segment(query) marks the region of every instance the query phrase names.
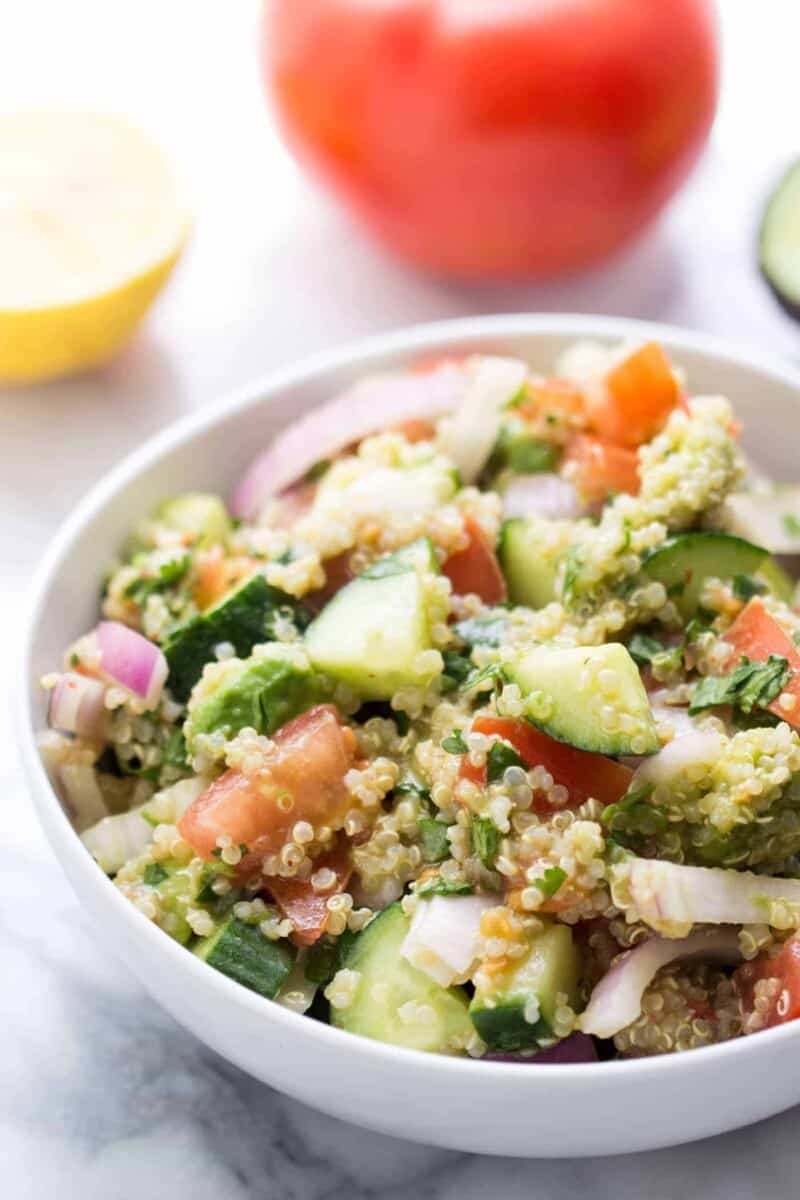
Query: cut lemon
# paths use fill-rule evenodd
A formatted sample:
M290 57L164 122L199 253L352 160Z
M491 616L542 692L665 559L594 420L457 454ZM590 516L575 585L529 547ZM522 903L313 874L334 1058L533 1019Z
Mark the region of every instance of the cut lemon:
M0 115L0 383L33 382L82 371L108 361L129 338L176 263L186 239L189 223L174 178L163 156L144 134L120 119L93 113L47 110Z

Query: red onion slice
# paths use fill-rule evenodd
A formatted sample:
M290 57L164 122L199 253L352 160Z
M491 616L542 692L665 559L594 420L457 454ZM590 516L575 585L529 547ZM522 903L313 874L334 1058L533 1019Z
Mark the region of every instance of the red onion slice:
M636 1020L641 1014L642 997L647 987L661 968L678 959L705 958L726 962L738 962L741 957L737 932L733 929L708 933L701 932L682 939L672 940L661 937L653 937L620 956L593 990L588 1005L577 1021L582 1031L603 1038L610 1038Z
M594 1042L587 1033L577 1032L547 1048L530 1055L519 1053L491 1053L483 1056L482 1061L506 1062L522 1065L597 1063L598 1057Z
M451 362L429 372L371 376L361 381L325 405L314 409L281 432L249 468L233 494L231 512L239 518L255 518L267 499L282 492L303 477L311 467L377 431L381 431L406 420L435 416L453 410L461 400L466 378L464 369Z
M50 696L48 718L50 727L94 739L102 739L105 733L106 715L104 700L106 688L100 681L72 672L68 672L60 677Z
M508 518L536 516L553 520L562 519L575 519L585 512L574 486L554 473L545 472L527 475L520 475L513 478L505 489L502 496L504 517Z
M144 702L145 710L154 708L160 698L168 673L168 664L161 650L147 638L119 622L106 621L99 623L94 635L99 657L98 674L106 681L127 691Z

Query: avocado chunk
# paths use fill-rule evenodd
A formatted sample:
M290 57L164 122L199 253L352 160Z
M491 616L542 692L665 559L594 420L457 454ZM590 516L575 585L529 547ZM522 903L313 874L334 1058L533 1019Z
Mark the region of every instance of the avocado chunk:
M544 930L531 936L528 950L524 957L512 960L506 969L491 976L478 972L475 993L470 1004L470 1016L480 1036L493 1051L516 1051L537 1048L554 1040L553 1024L560 992L573 1009L577 1004L580 958L569 927L559 924L548 924Z
M256 574L226 595L214 606L175 629L163 647L169 668L168 685L176 699L185 702L207 663L215 660L215 649L219 644L230 643L239 657L247 657L255 645L272 639L278 620L291 618L299 625L305 624L305 610L291 597L268 584L262 575Z
M583 646L571 648L535 647L507 665L505 671L507 678L521 689L527 719L550 736L578 748L610 756L651 754L657 752L660 745L648 698L635 663L626 648L617 642L599 646Z
M325 692L320 678L301 649L277 643L261 647L255 655L245 660L236 658L209 665L193 691L184 732L190 752L197 734L221 733L227 741L246 726L268 736L289 720L322 700Z
M165 502L158 511L157 518L172 529L191 535L193 547L206 548L224 542L230 531L231 525L229 516L222 500L213 494L198 492L187 492L179 495Z

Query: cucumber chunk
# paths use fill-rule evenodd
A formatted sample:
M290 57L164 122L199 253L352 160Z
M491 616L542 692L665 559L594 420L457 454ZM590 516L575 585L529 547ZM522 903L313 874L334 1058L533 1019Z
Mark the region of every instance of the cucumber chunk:
M659 750L660 745L648 698L636 666L627 649L617 642L595 647L556 648L539 646L506 665L505 672L509 680L521 688L527 719L550 736L578 748L609 756L653 754Z
M331 1008L331 1021L336 1027L376 1040L407 1048L447 1054L461 1053L473 1035L466 994L460 987L442 988L428 976L410 965L399 953L410 924L398 902L388 907L355 938L345 958L344 966L360 974L353 1001L345 1008ZM413 1005L424 1006L422 1017L414 1020Z
M313 666L333 678L349 684L366 700L390 700L397 690L406 687L426 687L442 669L442 658L432 648L423 576L414 566L391 554L340 590L305 632L306 647Z
M257 927L230 916L213 934L199 942L193 952L213 967L237 982L267 998L273 998L289 974L296 958L296 949L287 941L273 941L265 937Z
M783 175L769 196L764 212L759 232L759 265L764 278L778 301L787 313L795 319L800 318L800 227L797 216L800 206L800 160L793 163Z
M514 1051L536 1048L553 1040L553 1022L559 993L564 994L572 1007L576 1007L580 969L580 955L574 944L571 931L567 926L552 924L531 938L529 951L523 958L514 960L506 970L490 977L478 973L475 993L470 1005L470 1015L478 1033L492 1050Z
M689 532L669 539L651 553L643 562L643 570L652 579L663 583L669 596L674 602L684 620L688 620L697 612L706 581L713 577L728 581L739 575L755 574L767 558L767 551L741 538L729 534L714 532Z
M230 520L224 504L219 497L208 493L191 492L181 494L164 503L158 511L157 517L171 528L192 535L194 548L206 548L224 542L231 528Z
M184 702L202 673L205 664L215 659L215 647L222 643L230 643L239 657L248 657L255 645L270 640L277 618L288 614L302 621L303 611L290 596L270 586L262 575L254 575L224 597L214 606L173 631L163 648L169 667L168 685L176 699Z
M556 598L556 578L557 562L554 556L544 553L542 529L535 519L513 518L504 522L501 532L498 557L507 585L509 597L512 603L536 609L544 607Z

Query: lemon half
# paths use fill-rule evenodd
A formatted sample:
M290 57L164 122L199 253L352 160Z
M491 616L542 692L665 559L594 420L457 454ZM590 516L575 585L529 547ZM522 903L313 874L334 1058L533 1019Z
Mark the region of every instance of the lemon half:
M0 383L36 382L85 370L109 360L128 339L177 262L188 233L188 218L175 180L160 150L139 130L120 119L101 114L50 110L0 115Z

